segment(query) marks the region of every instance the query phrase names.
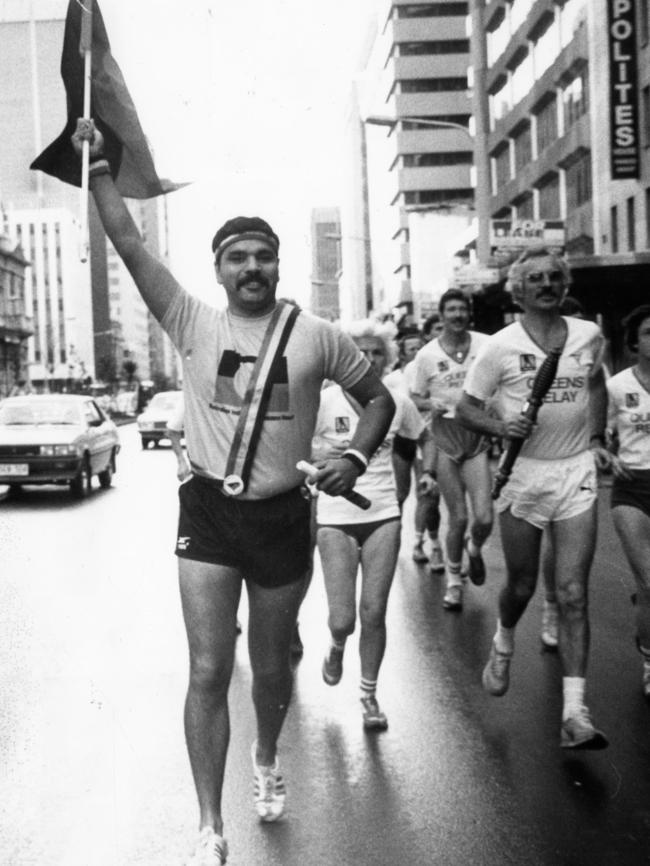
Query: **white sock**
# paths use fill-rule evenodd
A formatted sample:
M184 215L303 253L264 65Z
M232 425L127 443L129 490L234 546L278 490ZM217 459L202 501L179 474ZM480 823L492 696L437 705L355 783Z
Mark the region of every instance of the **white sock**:
M515 628L505 628L498 619L497 626L497 630L494 639L495 646L500 653L511 654L514 652L514 646Z
M563 677L563 711L562 718L565 719L584 706L585 681L585 677Z
M446 566L447 578L447 587L462 585L461 568L461 562L453 563L448 561Z
M475 543L470 537L467 543L467 549L469 556L475 557L479 555L481 551L481 548L475 544Z
M340 641L335 640L334 637L331 637L331 647L343 652L345 648L346 640L345 638Z

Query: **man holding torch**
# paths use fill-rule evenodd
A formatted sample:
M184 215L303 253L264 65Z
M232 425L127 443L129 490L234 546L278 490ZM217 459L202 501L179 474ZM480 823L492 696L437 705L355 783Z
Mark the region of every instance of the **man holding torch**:
M545 249L537 248L524 252L510 269L509 282L514 298L524 312L521 319L493 335L481 349L467 377L457 411L458 419L472 430L503 438L521 448L510 475L500 477L501 493L496 503L507 572L506 583L500 594L497 629L483 676L483 687L494 696L502 696L508 689L516 626L534 593L537 580L542 532L547 526L553 537L559 611L559 651L563 674L562 747L599 749L608 745L605 736L594 727L584 699L589 642L589 625L587 605L588 579L595 548L597 520L597 469L609 466L610 456L604 446L607 400L601 365L604 341L596 324L560 315L560 307L569 286L569 270L563 259ZM558 363L534 422L526 409L540 367L556 352ZM500 418L487 413L485 403L496 396Z

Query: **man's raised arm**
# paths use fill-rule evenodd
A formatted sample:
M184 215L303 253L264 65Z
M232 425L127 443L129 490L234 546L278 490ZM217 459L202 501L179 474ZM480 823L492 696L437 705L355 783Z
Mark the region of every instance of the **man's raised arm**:
M103 157L103 138L92 121L80 120L72 140L76 152L81 154L83 140L89 140L91 164L89 176L89 185L98 209L102 224L110 240L129 271L145 302L155 317L160 321L178 292L183 290L170 272L145 247L141 236L126 206L111 177L109 164Z

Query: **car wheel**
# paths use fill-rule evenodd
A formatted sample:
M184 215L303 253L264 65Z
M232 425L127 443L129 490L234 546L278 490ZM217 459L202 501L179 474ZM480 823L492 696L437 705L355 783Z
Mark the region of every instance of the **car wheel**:
M90 465L87 457L86 457L76 476L70 483L70 490L73 496L78 499L82 499L90 492L92 484L92 477L90 469Z
M115 454L113 450L111 454L110 458L105 470L98 473L98 479L102 489L107 489L111 487L113 475L115 470Z
M8 484L8 492L7 490L9 496L16 497L20 496L23 492L23 486L15 483Z

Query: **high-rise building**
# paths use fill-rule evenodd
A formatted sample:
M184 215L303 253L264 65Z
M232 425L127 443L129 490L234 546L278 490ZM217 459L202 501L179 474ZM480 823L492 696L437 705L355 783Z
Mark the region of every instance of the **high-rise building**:
M390 0L383 4L385 10L364 68L359 101L360 120L365 120L367 133L362 139L365 151L356 158L366 163L368 220L373 268L373 306L384 311L395 305L413 301L412 262L425 263L436 256L435 237L425 238L426 247L413 254L409 214L423 211L454 216L454 225L472 220L474 195L472 174L473 148L470 132L471 101L468 86L469 44L467 25L468 2L408 2L404 0ZM344 250L343 273L348 269ZM344 222L343 237L348 232Z
M311 298L310 309L316 315L329 320L337 320L340 315L339 292L339 279L341 268L340 244L341 240L341 225L339 208L313 208L311 218L311 241L312 257Z
M76 367L81 361L91 375L110 369L115 352L137 362L139 377L148 377L156 368L151 365L150 342L157 346L156 357L163 359L161 375L175 378L175 356L154 319L149 316L124 268L116 263L114 253L109 250L94 207L90 208L90 267L74 267L73 260L79 256L80 236L79 224L80 190L28 168L35 156L60 133L67 115L65 93L59 73L67 0L0 0L0 132L3 142L0 164L0 198L17 230L28 233L19 237L31 265L26 276L26 299L37 304L33 311L35 333L28 352L36 379L53 373L51 368ZM159 202L130 204L140 226L147 229L146 242L155 256L159 252L158 229L165 229L158 216ZM150 215L146 220L143 215L148 206ZM119 328L113 323L118 316Z
M646 301L650 272L650 10L648 0L601 0L514 0L493 2L486 6L484 38L487 44L487 81L490 121L489 146L492 180L490 207L492 219L527 225L543 242L558 222L564 232L560 239L568 256L574 285L571 292L580 298L590 315L599 315L612 345L615 366L622 361L621 320L633 306Z

